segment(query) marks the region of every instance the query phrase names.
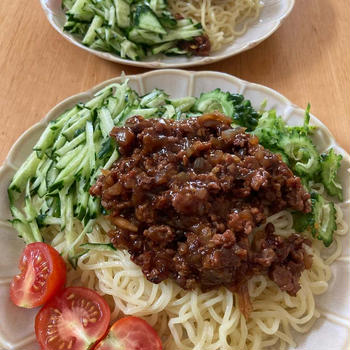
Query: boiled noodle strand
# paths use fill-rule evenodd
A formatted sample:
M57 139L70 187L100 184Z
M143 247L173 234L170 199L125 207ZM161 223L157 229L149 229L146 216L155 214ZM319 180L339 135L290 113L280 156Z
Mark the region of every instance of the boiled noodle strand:
M233 42L236 37L244 34L247 30L249 25L259 17L261 6L260 0L173 0L168 0L169 8L173 14L179 14L187 18L191 18L201 23L203 28L210 39L212 51L217 51L225 45Z
M171 279L166 280L159 284L153 284L144 277L140 267L134 264L126 251L117 249L115 252L89 251L78 259L78 269L69 271L67 283L83 285L96 290L104 294L112 309L112 318L115 319L125 314L143 317L156 329L162 339L165 350L229 350L233 348L239 350L260 350L278 344L280 349L285 349L289 346L296 346L291 332L307 333L320 315L316 308L314 296L326 292L331 274L330 264L341 254L342 247L340 237L347 232L347 225L344 221L340 207L336 204L337 216L337 229L334 235L334 242L330 248L325 249L322 242L311 237L312 247L304 245L308 253L313 255L313 263L310 270L305 270L300 279L301 289L295 298L280 290L274 282L264 275L253 276L248 282L248 291L254 308L247 321L238 309L238 296L223 287L203 293L198 289L186 292ZM267 218L267 222L271 222L275 226L276 234L286 237L293 233L293 218L290 212L282 211ZM110 228L108 221L99 217L91 233L86 234L86 242L95 243L108 243L109 239L106 233ZM55 232L46 232L47 237L54 237L52 243L63 255L68 246L58 227ZM78 221L73 224L77 238L83 227ZM332 247L331 252L327 258L323 258L323 253ZM318 191L323 192L322 186L314 184Z

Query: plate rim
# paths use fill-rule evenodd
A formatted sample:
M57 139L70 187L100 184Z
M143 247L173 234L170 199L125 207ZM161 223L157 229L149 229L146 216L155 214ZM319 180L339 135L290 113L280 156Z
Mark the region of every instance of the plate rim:
M39 0L46 17L53 28L66 40L76 46L96 56L109 61L126 65L131 66L153 69L182 68L200 66L214 63L234 56L238 54L253 48L271 36L282 24L292 11L295 5L296 0L289 0L289 6L286 12L279 18L271 22L273 25L271 29L264 35L255 40L252 40L248 42L240 48L232 52L215 56L211 56L203 57L193 62L171 63L166 63L161 61L134 61L122 58L111 53L95 50L84 45L78 41L72 36L62 30L54 21L52 11L47 7L46 2L49 0Z

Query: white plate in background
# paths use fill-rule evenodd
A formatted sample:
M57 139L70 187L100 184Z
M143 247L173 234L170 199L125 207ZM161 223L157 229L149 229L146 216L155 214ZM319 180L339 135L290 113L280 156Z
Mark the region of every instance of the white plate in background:
M141 61L134 61L122 58L117 55L92 49L84 45L73 35L62 30L65 22L65 15L61 5L62 0L40 0L41 4L50 23L63 37L75 45L97 56L107 60L127 65L150 68L148 69L165 68L175 68L196 66L213 63L227 58L254 47L274 33L282 23L285 18L289 15L293 8L295 0L262 0L263 6L259 18L253 23L249 27L246 33L236 39L233 43L226 46L220 50L212 53L207 57L194 56L190 57L170 57L162 55L148 57Z

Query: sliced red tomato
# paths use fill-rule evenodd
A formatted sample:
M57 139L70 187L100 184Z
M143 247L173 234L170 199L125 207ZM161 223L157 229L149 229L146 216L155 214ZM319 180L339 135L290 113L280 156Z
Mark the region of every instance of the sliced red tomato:
M110 320L110 310L108 305L104 299L94 291L88 288L76 287L71 287L65 289L48 302L39 312L36 317L35 324L36 337L42 348L46 350L85 350L92 349L95 343L104 336L108 328Z
M132 316L128 316L116 321L111 327L106 337L96 346L95 350L161 350L162 348L161 340L155 330L145 321L140 318Z
M20 307L31 308L43 305L46 302L62 289L66 280L66 266L64 261L58 252L54 248L47 244L40 242L28 244L25 248L20 259L19 265L20 273L13 278L10 287L10 296L12 301Z

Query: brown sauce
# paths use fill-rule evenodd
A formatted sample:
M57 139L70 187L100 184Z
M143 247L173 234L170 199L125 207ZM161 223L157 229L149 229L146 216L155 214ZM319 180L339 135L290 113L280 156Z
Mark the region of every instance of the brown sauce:
M116 228L108 234L116 248L128 250L133 261L140 266L147 279L155 284L172 277L183 289L191 289L198 286L204 290L225 286L241 294L247 293L246 281L255 274L266 274L283 290L294 296L300 288L299 279L302 271L311 266L312 261L303 248L303 243L310 244L308 240L296 234L284 239L274 234L274 225L268 224L265 229L254 233L254 229L265 222L266 216L286 208L306 212L310 211L310 196L304 189L299 178L295 176L281 158L260 146L257 137L246 133L243 128L231 128L231 119L219 114L211 114L179 121L156 119L147 119L137 116L130 118L123 127L113 128L111 135L118 143L121 156L90 190L92 195L99 196L105 209L109 211L109 218Z

